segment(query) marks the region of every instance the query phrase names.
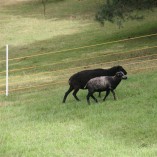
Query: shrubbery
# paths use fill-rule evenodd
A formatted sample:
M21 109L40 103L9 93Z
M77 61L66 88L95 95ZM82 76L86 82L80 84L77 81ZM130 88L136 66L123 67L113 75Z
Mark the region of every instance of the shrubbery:
M96 20L97 20L103 24L104 24L105 21L116 22L119 26L123 20L130 18L131 19L139 19L143 18L143 16L138 14L133 14L133 11L137 10L136 11L144 9L151 9L157 6L157 1L155 0L107 0L97 13L96 16Z

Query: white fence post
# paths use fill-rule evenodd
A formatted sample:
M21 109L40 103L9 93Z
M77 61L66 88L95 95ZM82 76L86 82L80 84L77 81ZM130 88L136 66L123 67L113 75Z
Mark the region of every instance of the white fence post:
M6 96L8 96L8 89L9 91L8 86L8 45L6 45Z

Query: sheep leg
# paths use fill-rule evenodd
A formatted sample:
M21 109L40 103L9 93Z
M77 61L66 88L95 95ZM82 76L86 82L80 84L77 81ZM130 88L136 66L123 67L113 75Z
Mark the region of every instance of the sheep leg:
M63 99L63 103L65 103L66 99L69 94L73 89L74 88L70 86L68 90L65 94Z
M116 100L116 96L114 90L111 90L112 93L114 97L114 100Z
M106 94L103 100L104 101L105 101L110 92L110 90L108 90L107 89Z
M78 88L74 90L73 94L74 98L78 101L80 101L76 94L77 94L77 93L79 90L79 88Z
M88 93L86 99L87 97L87 102L89 106L90 104L90 100L89 99L91 95L91 93Z
M100 91L98 97L102 98L101 97L101 93Z
M96 101L94 102L98 103L98 101L93 95L92 93L91 97Z

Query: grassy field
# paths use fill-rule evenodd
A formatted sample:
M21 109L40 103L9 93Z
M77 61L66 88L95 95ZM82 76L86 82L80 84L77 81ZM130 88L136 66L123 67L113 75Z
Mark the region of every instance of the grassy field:
M106 22L104 28L94 20L94 15L102 2L101 0L85 0L81 1L73 0L63 0L57 1L53 0L46 6L46 16L43 15L43 7L39 1L23 0L1 0L0 7L0 90L5 91L5 44L9 44L9 86L10 92L7 98L3 92L0 96L0 157L66 157L80 156L101 157L157 157L157 104L156 106L157 92L157 35L123 42L119 42L94 46L88 46L134 37L157 33L157 23L156 16L157 10L151 11L141 11L145 16L144 20L138 21L128 21L123 24L123 28L119 29L117 25ZM68 78L74 73L81 70L101 67L102 68L113 66L118 64L122 65L128 72L128 80L122 82L116 90L118 100L114 101L111 94L104 103L100 97L97 105L92 100L90 106L87 105L86 98L87 91L79 91L78 96L82 102L76 102L72 95L69 96L65 105L61 104L65 92L68 88ZM34 57L26 57L34 54Z

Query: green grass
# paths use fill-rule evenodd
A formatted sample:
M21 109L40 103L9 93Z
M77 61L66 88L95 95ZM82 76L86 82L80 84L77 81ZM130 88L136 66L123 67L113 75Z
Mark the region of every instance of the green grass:
M95 104L93 101L89 107L85 99L86 91L82 91L78 94L82 102L76 102L72 96L68 97L66 105L61 104L63 95L67 88L67 87L56 89L55 90L51 89L33 93L32 92L22 93L17 95L13 93L7 100L5 97L1 98L3 103L0 109L1 114L0 129L1 134L0 138L1 144L1 156L88 156L120 156L129 157L133 156L137 157L150 156L157 156L156 129L157 118L156 95L157 90L156 86L157 76L156 71L142 74L130 75L128 80L122 82L116 91L118 97L118 101L114 101L112 96L109 96L106 102L102 102L102 99L99 99L99 104Z
M9 61L9 69L12 70L31 66L44 66L35 69L12 72L9 73L9 90L28 87L31 88L10 93L8 98L4 94L0 95L0 157L32 157L36 156L41 157L45 156L47 157L58 156L65 157L74 156L119 157L157 157L157 129L156 125L157 121L157 112L156 99L157 87L156 83L157 79L157 72L156 68L157 64L156 48L148 49L132 52L128 52L132 50L156 46L157 36L150 37L123 42L64 52L48 55L30 58L26 58L15 61ZM0 5L0 62L5 59L5 44L9 44L9 59L31 55L53 52L122 39L149 34L157 33L156 26L157 25L156 14L157 10L152 11L141 11L145 15L145 19L140 21L125 21L124 28L120 29L115 24L107 23L102 28L94 19L94 15L103 1L88 0L76 1L70 0L56 1L52 0L47 6L45 18L43 14L42 4L37 1L22 1L11 0L7 1L1 0ZM64 94L68 88L67 84L69 76L76 72L84 69L84 67L89 68L106 67L118 64L123 65L128 72L129 79L121 83L116 90L118 100L114 101L111 94L104 103L99 97L99 103L95 104L91 99L91 106L87 105L86 98L87 91L83 90L77 93L82 102L76 102L71 94L68 98L66 105L61 104ZM5 83L5 62L0 63L0 72L4 71L4 73L0 73L0 86ZM44 87L36 88L32 87L45 83L58 82L61 80L66 81L55 85L52 84ZM55 65L45 66L44 65L58 62L62 62ZM4 85L0 90L5 90ZM50 72L45 74L42 72ZM54 70L61 70L55 72Z

